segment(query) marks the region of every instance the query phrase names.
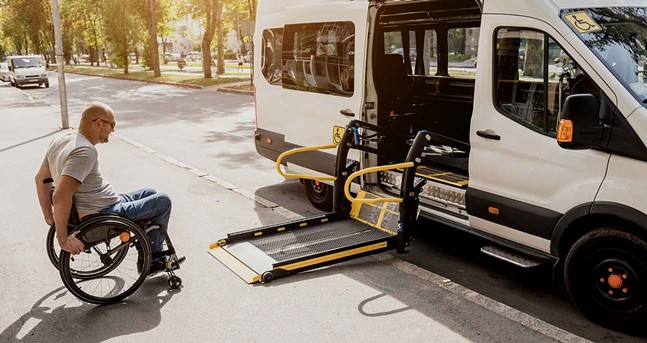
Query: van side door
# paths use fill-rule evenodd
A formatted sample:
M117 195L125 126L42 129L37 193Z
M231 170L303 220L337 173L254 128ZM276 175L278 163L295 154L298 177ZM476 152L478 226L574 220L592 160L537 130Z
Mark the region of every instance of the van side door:
M475 103L470 135L471 149L469 167L470 184L466 196L466 204L471 228L550 254L550 239L557 220L566 212L579 206L586 207L593 202L605 175L610 154L595 149L581 150L562 150L556 142L557 117L567 96L571 94L593 94L600 101L603 96L607 102L616 103L616 97L593 69L558 32L545 22L525 17L493 15L483 17L479 55L479 75L476 87Z

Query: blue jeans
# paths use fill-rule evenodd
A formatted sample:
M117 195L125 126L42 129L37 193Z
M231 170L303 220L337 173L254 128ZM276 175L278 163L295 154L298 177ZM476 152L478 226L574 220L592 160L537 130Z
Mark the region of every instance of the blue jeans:
M119 215L137 223L144 221L149 221L154 225L159 225L162 230L167 230L171 212L172 204L170 198L164 193L158 193L153 189L149 188L146 188L124 194L119 194L119 202L100 211L103 213ZM162 252L164 239L158 230L151 230L148 234L151 241L152 253Z

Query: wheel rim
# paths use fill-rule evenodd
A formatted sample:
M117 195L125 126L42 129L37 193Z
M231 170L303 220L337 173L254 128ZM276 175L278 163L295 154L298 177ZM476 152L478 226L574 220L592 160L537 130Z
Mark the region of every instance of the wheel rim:
M327 185L319 181L312 181L311 184L311 188L313 192L313 195L320 199L325 197L327 189L326 188Z
M72 270L81 270L84 265L77 266L85 263L81 260L71 262L69 253L65 252L61 253L60 273L66 287L73 294L84 301L97 304L111 303L122 299L133 293L141 284L148 273L150 265L150 244L144 232L133 223L125 223L105 220L80 230L78 237L86 246L85 253L92 258L86 264L94 271L98 270L95 266L99 266L100 272L94 272L94 276L76 280L72 274ZM125 241L120 237L123 232L129 232L129 239ZM138 256L141 260L141 266L135 266L139 263ZM132 248L137 244L137 249Z
M641 290L644 286L641 282L641 274L644 278L644 271L641 271L642 265L638 257L626 251L614 249L607 249L596 252L592 254L589 260L589 265L591 269L590 280L592 287L590 287L593 297L602 305L611 309L619 309L630 310L641 306L643 302L643 296Z

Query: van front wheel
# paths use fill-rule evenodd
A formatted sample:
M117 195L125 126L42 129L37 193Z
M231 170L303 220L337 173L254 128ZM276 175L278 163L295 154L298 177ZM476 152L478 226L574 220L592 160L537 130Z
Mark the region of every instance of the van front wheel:
M314 207L320 210L328 212L332 211L333 193L333 187L319 181L309 180L304 180L304 184L306 193L308 199Z
M639 237L612 227L595 229L582 237L574 244L565 261L565 284L571 298L578 307L590 318L602 324L617 328L633 329L643 324L647 318L647 242Z

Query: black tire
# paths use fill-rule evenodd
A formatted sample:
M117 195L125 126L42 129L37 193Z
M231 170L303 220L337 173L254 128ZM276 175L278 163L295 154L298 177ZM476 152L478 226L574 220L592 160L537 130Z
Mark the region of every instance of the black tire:
M644 324L647 319L647 242L639 237L612 227L595 229L582 237L574 244L566 259L564 274L566 287L571 298L581 311L593 320L605 326L620 329L634 329Z
M328 212L332 211L333 201L333 187L324 183L318 181L308 180L304 180L304 185L306 193L308 199L314 207L320 210Z
M176 289L180 288L182 284L182 279L177 276L174 275L170 277L168 281L169 287L173 288L171 289Z
M98 265L97 268L91 268L87 270L77 270L71 269L70 272L73 278L80 279L92 279L107 273L114 269L123 259L128 252L124 250L118 252L113 259L114 263L110 265ZM59 257L61 250L56 240L56 229L53 224L48 231L46 244L47 254L50 261L56 269L59 269ZM75 257L76 258L84 258L85 252Z
M262 275L261 279L261 283L270 283L272 280L273 282L273 273L271 272L264 272Z
M85 244L85 252L94 258L91 265L103 264L110 267L100 273L95 273L94 278L77 279L72 275L72 270L81 270L76 260L72 261L68 252L62 250L59 260L59 271L64 284L68 290L82 301L95 304L106 304L121 301L136 291L146 279L151 263L151 247L147 236L142 229L132 222L124 218L112 215L107 215L83 223L77 228L80 233L76 236ZM126 241L122 241L122 234L127 234Z
M50 86L48 81L46 82L45 83L45 88L49 88Z

